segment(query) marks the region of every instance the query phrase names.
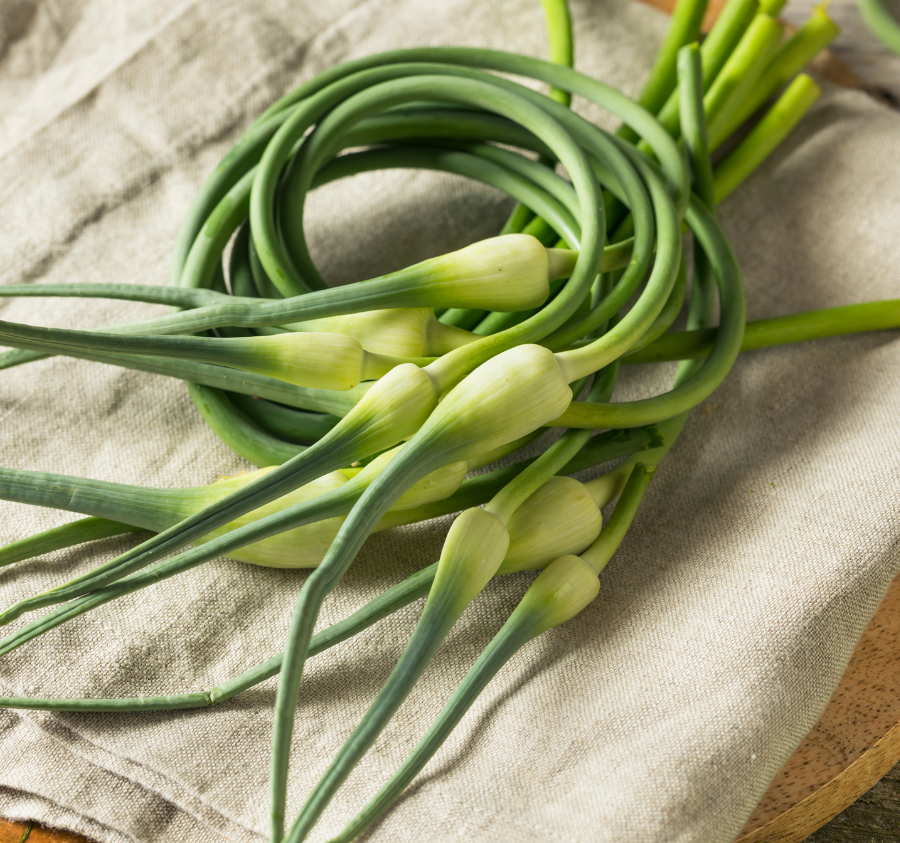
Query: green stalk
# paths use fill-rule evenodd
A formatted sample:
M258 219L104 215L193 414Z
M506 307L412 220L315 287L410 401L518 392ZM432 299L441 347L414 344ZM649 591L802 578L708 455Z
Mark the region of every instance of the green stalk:
M729 0L701 46L701 54L703 69L703 86L705 91L710 88L744 36L745 32L759 11L758 0ZM660 122L670 134L676 137L680 130L680 102L678 93L673 91L658 116Z
M0 285L0 297L61 297L96 298L133 301L190 308L233 301L233 297L207 289L189 289L128 284L81 282L71 283L4 285ZM109 330L123 331L129 324L140 325L140 322L114 326L110 326ZM237 297L247 304L253 304L257 301L251 298Z
M501 522L483 510L475 508L465 512L454 523L446 540L425 607L408 644L393 672L358 726L353 732L311 794L287 836L288 841L302 840L361 757L373 743L420 677L442 642L468 605L487 583L501 563L509 544L509 535Z
M0 566L5 566L39 556L85 543L141 530L141 527L97 517L88 517L56 527L14 542L0 548Z
M704 97L704 105L711 149L714 149L726 139L730 121L756 85L777 48L784 33L784 27L774 19L761 13L752 22L741 41Z
M858 5L861 16L872 33L894 52L900 55L900 24L888 9L887 5L881 0L858 0Z
M290 743L303 672L308 654L314 626L323 601L339 582L377 522L405 489L397 485L401 477L406 487L424 476L435 467L436 457L427 451L419 453L414 445L415 437L362 494L346 519L321 565L313 571L303 586L292 616L277 694L272 746L270 782L270 839L280 841L283 835Z
M336 425L339 419L332 415L302 411L256 397L230 392L227 396L237 409L249 419L266 428L281 439L298 444L309 445L321 438Z
M270 783L270 838L281 841L283 833L289 748L306 655L313 628L321 603L342 577L377 522L406 487L440 465L478 455L535 430L572 397L550 353L533 345L508 351L481 366L450 391L429 418L360 497L341 528L323 562L305 582L292 617L277 698Z
M744 100L733 115L723 133L723 139L729 137L773 96L777 91L814 58L839 34L839 28L829 16L824 3L814 8L810 16L799 29L778 48L751 92Z
M612 514L595 543L580 554L581 558L588 562L597 574L601 572L622 542L633 521L648 486L656 469L656 465L636 462Z
M760 320L747 323L741 347L742 352L849 334L900 328L900 299L843 306ZM626 364L655 363L674 360L703 358L708 354L718 330L710 328L667 334L647 347L625 357L622 362Z
M53 473L0 468L0 499L80 513L98 518L132 525L137 528L159 531L177 521L191 500L196 500L199 490L183 489L158 489L69 476Z
M549 53L548 59L553 63L565 66L572 67L574 60L574 46L571 17L566 0L541 0L543 10L546 22ZM551 87L549 94L551 98L569 108L571 101L571 93L563 89Z
M277 674L280 669L282 656L278 655L209 691L128 699L76 699L0 698L0 706L50 710L80 710L103 711L150 710L203 707L220 702ZM437 570L436 563L420 571L390 589L347 618L311 638L310 655L346 639L384 617L427 593ZM186 568L191 560L177 557L153 566L150 570L127 577L106 589L102 602L153 584ZM615 446L623 444L609 433L598 436L561 470L565 472L581 470L591 464L621 455ZM65 615L59 623L100 604L96 592L55 611ZM482 502L490 496L490 487L482 483L487 474L463 482L476 487L476 496L461 506L451 507L451 511ZM491 472L499 478L499 486L535 460L531 460L512 467ZM510 526L511 548L520 538L515 530L522 527L514 522ZM659 447L663 442L657 435L643 444L644 448ZM409 515L413 510L397 513L407 516L406 524L419 519ZM637 431L620 432L623 440ZM52 627L44 624L43 631Z
M665 38L657 54L651 73L640 94L638 102L653 114L658 114L676 87L676 59L678 52L684 45L694 42L699 38L701 25L707 6L707 0L677 0ZM623 126L618 133L625 140L632 143L638 140L639 135L627 126Z
M553 624L539 622L544 616L523 601L468 674L418 746L387 784L336 840L349 841L363 831L394 802L443 742L490 680L520 647ZM624 537L655 469L655 465L669 449L686 415L668 425L674 436L655 452L648 463L636 463L626 484L612 517L596 542L580 556L599 572ZM698 171L708 199L711 183L702 106L699 55L696 49L685 48L679 56L679 75L684 91L682 95L685 102L685 135L695 163L695 178ZM698 290L698 300L692 303L692 323L706 308L700 299L711 290L701 283ZM678 377L685 378L693 364L682 364Z
M722 322L716 338L716 347L700 368L681 381L670 391L662 395L637 401L616 403L592 403L575 401L554 423L562 426L583 428L626 427L678 416L705 399L726 376L740 350L746 315L746 303L740 271L730 247L712 215L699 200L693 198L686 219L714 268L722 299ZM566 353L574 356L582 349Z
M715 201L720 203L759 166L764 159L780 144L809 109L821 93L819 86L807 74L800 74L792 82L766 114L744 139L715 170Z
M228 392L217 389L195 390L194 402L202 418L218 437L232 450L251 463L259 467L281 465L304 451L305 446L285 441L272 435L265 427L243 413L231 399Z

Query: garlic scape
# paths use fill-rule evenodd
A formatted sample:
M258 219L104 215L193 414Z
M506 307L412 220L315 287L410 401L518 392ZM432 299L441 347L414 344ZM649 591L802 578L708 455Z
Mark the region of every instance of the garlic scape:
M582 549L593 541L601 529L601 513L593 496L576 480L554 476L586 443L589 433L567 432L493 497L484 509L467 509L455 521L447 537L423 613L397 665L361 721L315 787L285 840L302 841L347 777L412 690L441 643L472 600L505 564L507 572L546 563L560 555L560 548ZM560 402L565 400L567 389L552 353L538 346L521 346L494 359L495 402L502 403L505 390L513 393L519 381L539 383L551 395L558 389ZM471 410L460 402L469 383L488 380L489 363L484 365L448 394L431 419L443 411L454 427L446 423L430 434L457 448L463 430L477 432L479 438L496 434L489 428L492 418L489 413L474 425L469 417ZM594 380L591 397L610 397L619 367L615 365ZM428 443L431 418L407 447L412 448L419 438ZM275 742L274 753L281 759L284 748ZM510 414L525 412L517 402ZM513 371L522 373L514 382L508 380ZM275 800L283 799L282 794L272 794ZM518 539L512 548L513 531ZM537 411L549 412L549 406Z
M346 843L358 836L391 806L439 748L490 681L518 650L534 638L572 618L593 601L599 591L599 582L593 570L579 557L566 555L552 561L532 584L512 614L464 678L423 738L406 760L370 802L332 842Z
M359 759L369 748L401 704L426 667L446 635L468 605L493 576L506 554L510 538L505 526L494 516L481 509L475 508L466 511L455 520L446 539L422 615L399 662L364 718L314 789L286 839L300 841L319 816Z
M221 554L237 560L268 567L307 568L318 566L336 534L345 515L367 487L398 452L399 447L381 455L363 468L331 472L195 540L200 545L235 533L239 534ZM271 473L275 469L267 468L198 488L154 489L52 474L0 469L0 498L83 513L161 532ZM440 467L417 482L394 503L392 510L412 509L450 496L460 485L468 469L468 463L462 462ZM45 603L44 594L15 604L0 615L3 623ZM78 578L83 593L101 585L108 580L103 565L93 578L90 573ZM241 529L253 525L268 536L241 546ZM203 561L211 557L208 551Z
M535 237L523 234L510 234L487 239L446 255L430 259L382 277L346 286L323 289L281 300L248 301L242 298L205 304L175 313L128 324L143 334L189 334L224 326L248 328L291 323L383 309L404 308L464 307L516 310L538 306L547 299L552 272L563 278L574 262L574 254L562 249L547 250ZM196 302L202 294L191 290L184 299Z
M310 517L336 511L321 507L329 498L342 498L353 481L364 482L363 471L354 470L345 483L337 476L328 481L334 490L278 513L274 513L207 540L202 545L109 584L57 608L0 641L0 655L8 652L59 625L121 596L134 592L221 555L239 556L232 551L254 540L257 549L282 538L278 531L290 528L298 517ZM609 491L601 495L589 488L603 479L604 475L584 486L569 478L552 477L522 504L526 514L539 509L545 518L512 518L509 525L509 546L498 572L532 569L561 554L578 552L594 541L600 528L600 508L610 501ZM281 663L280 655L218 687L212 696L192 694L130 700L3 700L2 705L32 708L110 710L157 708L193 707L220 701L278 673ZM343 640L429 592L438 566L436 562L416 573L311 641L310 655ZM587 462L570 461L563 468L577 470L619 455L620 442L609 436L598 436L602 443L594 450L586 448ZM657 448L662 440L654 433L633 448ZM439 470L434 476L451 485L458 467L451 467L451 471ZM407 493L432 498L436 493L423 484L421 493L414 487ZM398 511L394 512L401 524L419 519L403 517L416 509ZM222 485L249 482L249 474L225 481ZM57 477L53 482L64 489L73 478ZM510 468L525 471L537 461L530 461ZM621 483L617 480L602 487L608 490L621 489ZM511 469L499 469L491 473L506 478ZM116 488L119 499L133 486ZM183 490L196 497L205 494L204 490ZM219 687L228 687L228 694L219 697ZM294 554L302 552L295 542L291 544ZM382 520L376 529L393 525ZM620 476L621 466L610 473ZM157 494L173 490L149 490ZM587 501L597 501L592 509ZM191 505L181 502L176 507Z
M411 364L404 364L394 369L372 386L348 414L315 444L282 465L252 479L248 483L90 573L28 601L29 609L37 608L66 600L113 581L153 562L206 535L239 517L361 457L384 450L413 434L428 416L437 400L431 381L421 369ZM430 472L424 471L419 480Z
M402 360L367 351L353 337L335 333L301 333L287 332L269 336L230 338L118 335L107 333L41 328L0 321L0 343L57 354L82 351L94 351L166 357L213 364L256 374L299 386L320 389L346 391L358 385L360 381L378 379Z

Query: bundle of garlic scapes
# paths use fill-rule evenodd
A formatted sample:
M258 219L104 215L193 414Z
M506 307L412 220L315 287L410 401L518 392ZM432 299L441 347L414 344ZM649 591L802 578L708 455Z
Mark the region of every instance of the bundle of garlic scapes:
M565 1L545 0L553 63L507 53L461 48L407 49L356 60L326 71L280 99L257 120L202 187L180 229L169 288L94 283L5 287L2 295L106 297L173 305L176 313L89 332L0 323L3 368L58 353L184 379L199 412L220 438L261 470L199 489L156 490L33 472L0 469L0 498L79 512L90 517L0 549L2 564L117 533L146 528L157 534L87 574L4 609L0 621L56 606L0 641L0 656L94 607L222 555L253 564L314 569L302 584L284 653L207 692L125 700L3 699L2 705L76 711L173 709L213 705L280 672L271 773L271 841L301 840L404 700L465 608L496 574L544 568L408 760L340 838L353 839L391 805L498 670L529 640L579 613L599 592L599 575L622 541L659 462L673 446L689 412L724 380L741 349L900 325L898 303L859 305L748 325L741 274L713 210L784 138L818 96L815 82L798 72L837 32L822 8L788 39L776 19L778 0L731 0L699 48L704 0L682 0L640 102L571 69L571 32ZM340 288L329 287L311 259L304 235L304 205L309 190L356 173L397 167L439 170L483 181L519 202L500 235L380 278ZM285 833L289 748L306 659L427 593L422 616L397 668ZM341 622L313 636L317 614L372 531L459 511L439 559ZM612 402L621 364L681 360L670 392L638 401ZM617 134L608 133L568 110L572 93L601 106L624 124ZM773 105L713 169L710 156L783 88ZM537 457L526 461L520 452L548 426L567 429ZM621 461L585 484L566 475L617 459ZM691 296L682 239L686 230L694 242ZM466 479L468 473L512 454L513 465ZM508 78L509 74L552 85L549 97ZM670 330L684 308L687 331ZM600 511L615 500L615 508L604 526Z

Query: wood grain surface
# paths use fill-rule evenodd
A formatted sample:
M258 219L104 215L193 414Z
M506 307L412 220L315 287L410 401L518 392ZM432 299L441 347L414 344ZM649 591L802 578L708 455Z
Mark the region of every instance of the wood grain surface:
M90 843L85 838L68 831L50 829L34 824L0 820L0 843L29 843Z
M898 576L860 640L844 676L823 715L774 780L735 843L850 843L879 840L900 841L900 708L900 580ZM814 73L834 84L864 88L889 101L900 102L900 59L889 54L861 27L855 15L855 0L833 0L830 10L850 37L843 37L834 49L846 62L829 53L815 63ZM27 843L90 843L78 834L33 825L27 835ZM0 819L0 843L23 843L30 824ZM814 0L800 0L784 10L787 21L800 23ZM706 26L714 20L725 0L711 0ZM675 0L642 0L670 13ZM884 776L884 781L867 796L863 796Z
M857 646L841 682L820 719L775 778L745 827L737 843L796 843L803 840L859 798L895 765L900 757L900 630L900 580L900 576L893 583ZM900 840L900 813L894 816L895 836L885 839Z

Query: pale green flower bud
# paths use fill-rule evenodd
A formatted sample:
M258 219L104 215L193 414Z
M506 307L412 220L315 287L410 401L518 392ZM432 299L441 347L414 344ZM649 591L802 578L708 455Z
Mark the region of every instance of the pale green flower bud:
M425 294L424 298L434 307L466 307L499 311L518 311L540 306L549 294L549 268L548 251L534 236L522 234L508 234L475 243L461 250L426 261L416 267L420 275L418 282Z
M451 527L444 544L428 602L442 601L447 604L447 616L458 616L464 609L481 591L496 572L506 553L509 543L509 535L504 525L494 516L482 509L472 508L461 513Z
M469 332L441 323L435 318L433 308L392 308L344 315L294 323L285 326L293 331L334 333L352 337L368 352L397 357L412 358L438 356L472 341L477 337Z
M510 618L510 623L518 616L523 616L533 635L537 635L572 618L593 601L599 592L599 581L593 569L578 556L566 555L556 559L541 573L528 590Z
M556 362L554 354L541 346L526 344L508 350L485 362L449 391L421 429L419 436L425 449L432 448L450 460L464 460L492 450L520 438L560 415L571 402L572 393Z
M366 374L367 354L356 340L349 336L332 333L283 333L278 335L228 339L228 355L222 360L225 365L305 387L342 391L355 387Z
M345 418L345 422L351 423L347 430L357 432L364 453L375 453L413 436L427 420L437 404L438 396L432 380L424 370L411 363L395 366L369 388Z
M343 521L343 517L335 517L292 529L231 552L228 557L241 561L263 566L285 568L312 568L319 564L333 541ZM305 502L338 488L349 481L342 472L331 472L231 522L201 539L201 543L294 505ZM205 489L205 500L198 502L197 509L215 502L273 469L269 467L254 472L221 481Z
M551 478L525 501L515 512L509 522L510 546L499 572L503 574L540 568L559 556L581 552L595 541L601 531L602 517L599 507L585 485L570 477L556 476Z
M409 509L435 501L442 500L454 493L459 487L465 477L468 470L468 462L462 461L441 467L427 475L407 490L391 507L391 511L395 511Z
M440 467L411 486L390 508L391 512L408 509L448 497L457 490L465 477L469 467L467 462L463 461ZM399 446L380 455L361 470L354 474L351 482L365 489L404 446Z

